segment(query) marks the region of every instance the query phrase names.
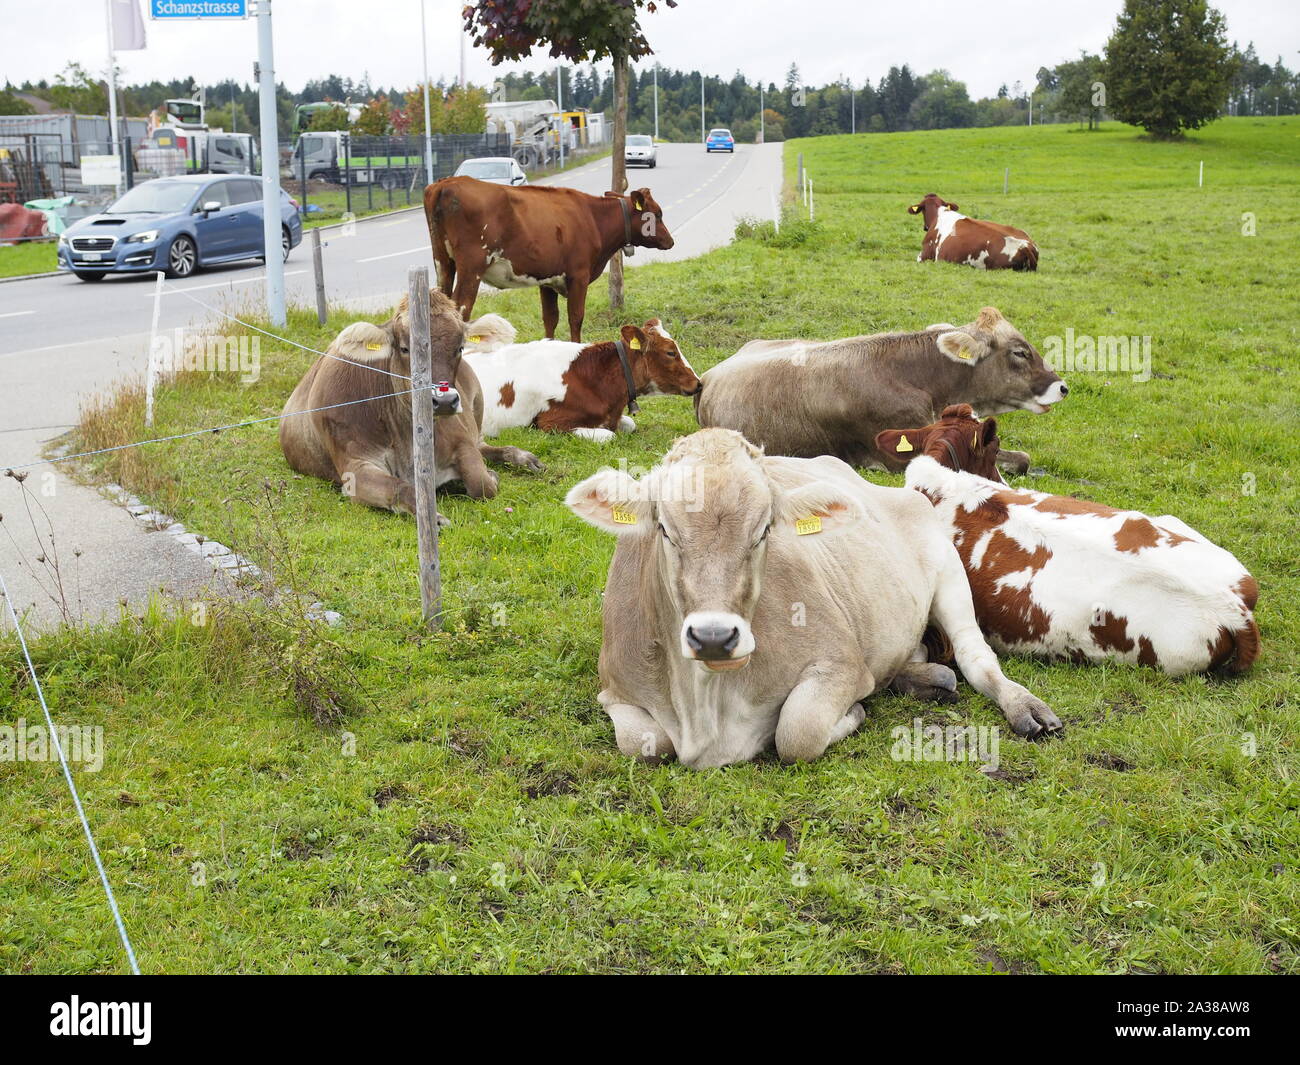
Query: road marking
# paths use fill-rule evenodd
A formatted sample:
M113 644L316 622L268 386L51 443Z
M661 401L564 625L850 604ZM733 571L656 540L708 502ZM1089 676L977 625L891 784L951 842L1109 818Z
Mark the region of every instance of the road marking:
M163 295L169 295L210 289L223 288L234 285L261 282L265 280L265 275L259 275L254 277L234 279L211 284L192 286L181 288L164 286ZM284 277L298 276L306 273L306 269L284 272ZM153 291L142 294L142 298L153 300L154 296Z
M0 318L9 318L34 314L36 312L32 310L25 311L9 312L0 313Z
M430 247L427 243L418 247L402 251L364 258L356 260L357 263L366 263L396 257L407 255L422 251L427 251L431 253Z

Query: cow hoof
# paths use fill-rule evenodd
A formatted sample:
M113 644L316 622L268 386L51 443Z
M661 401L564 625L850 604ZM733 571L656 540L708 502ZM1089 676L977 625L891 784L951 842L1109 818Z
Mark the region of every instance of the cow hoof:
M444 528L448 527L452 524L449 519L440 513L437 513L437 524L439 528Z
M546 467L535 455L530 452L523 452L524 460L519 464L526 468L535 472L545 472Z
M1063 734L1063 724L1046 703L1026 691L1014 701L1007 711L1007 719L1013 731L1024 739L1040 740Z
M941 664L924 662L908 664L888 685L889 689L899 694L908 695L921 700L939 703L953 703L957 701L957 680L953 670Z
M1027 473L1030 467L1030 459L1026 453L1013 451L1001 450L996 461L998 466L1016 475L1021 476Z

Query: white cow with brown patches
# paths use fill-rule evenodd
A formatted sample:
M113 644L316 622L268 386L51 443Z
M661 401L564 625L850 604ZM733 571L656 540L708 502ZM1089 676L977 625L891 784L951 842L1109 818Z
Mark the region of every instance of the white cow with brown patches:
M813 760L864 721L863 700L883 687L944 700L956 687L951 670L919 660L923 633L932 624L944 630L967 681L1000 706L1016 733L1030 737L1061 729L1060 721L1040 699L1005 677L979 630L962 564L929 504L914 492L870 484L839 459L770 457L731 430L706 429L679 440L660 464L638 481L614 469L604 469L571 489L565 503L584 520L618 536L605 590L599 700L613 722L620 751L654 760L674 754L687 766L699 769L752 759L774 743L782 761Z
M977 421L967 404L946 408L939 422L918 428L881 432L877 446L911 458L905 481L929 499L967 569L979 624L992 645L999 651L1078 661L1114 660L1154 667L1174 675L1225 667L1236 673L1248 669L1260 653L1260 634L1253 615L1258 593L1257 582L1233 555L1171 515L1155 517L1068 497L1006 487L997 471L998 438L996 420Z

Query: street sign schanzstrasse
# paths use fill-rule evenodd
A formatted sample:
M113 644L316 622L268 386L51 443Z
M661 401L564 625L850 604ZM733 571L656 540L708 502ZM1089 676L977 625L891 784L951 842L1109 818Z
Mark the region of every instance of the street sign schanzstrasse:
M248 0L149 0L150 18L156 20L219 20L246 19L248 15Z

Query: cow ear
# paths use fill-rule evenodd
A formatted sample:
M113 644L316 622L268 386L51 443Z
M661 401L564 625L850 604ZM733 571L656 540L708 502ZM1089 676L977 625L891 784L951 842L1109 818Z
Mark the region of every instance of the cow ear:
M952 202L944 202L944 206L951 210L955 212L959 210L958 205Z
M936 343L940 352L953 361L968 365L978 363L990 350L985 342L976 338L969 333L961 330L954 330L939 334L936 338Z
M861 518L858 504L838 486L826 481L814 481L782 495L779 504L779 520L798 535L803 536L838 532L855 524Z
M649 189L643 188L634 191L631 195L631 204L634 210L639 212L646 210L646 202L649 195Z
M908 207L907 209L909 214L917 214L921 212L923 206L921 203L917 203Z
M982 422L978 431L978 436L981 446L986 448L992 445L997 439L997 422L996 418L990 417Z
M627 348L633 351L646 350L649 346L647 339L642 330L634 325L629 324L621 327L620 334Z
M617 535L633 534L645 531L653 525L653 508L642 485L625 472L606 467L573 487L565 497L565 503L575 514L595 527Z
M877 449L882 453L896 458L905 463L922 453L928 435L924 429L909 429L907 430L884 430L877 434L875 441Z

